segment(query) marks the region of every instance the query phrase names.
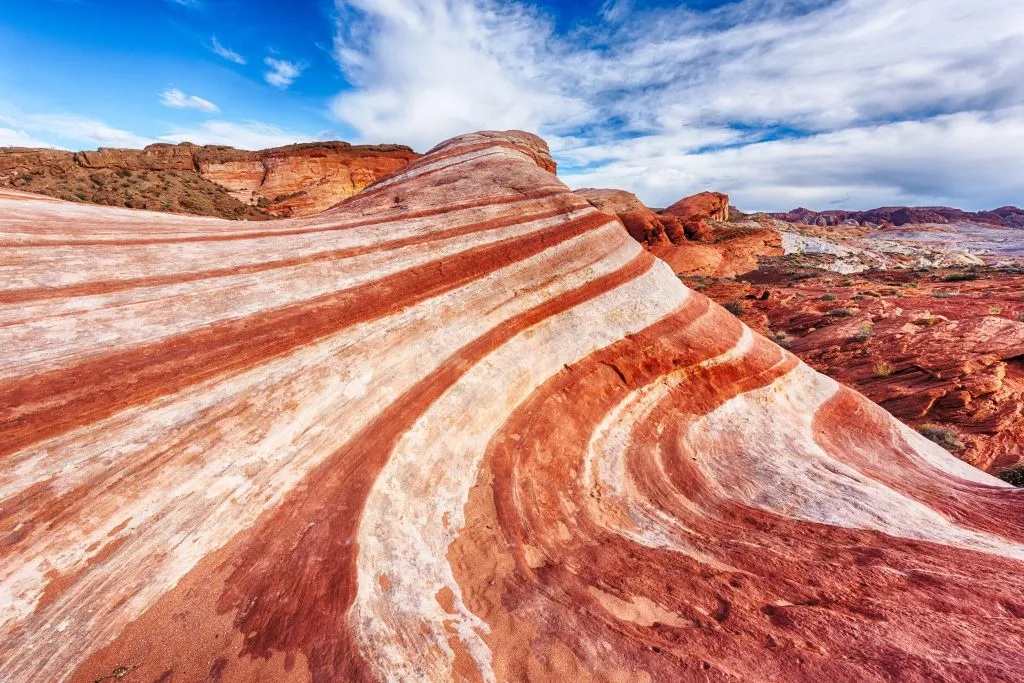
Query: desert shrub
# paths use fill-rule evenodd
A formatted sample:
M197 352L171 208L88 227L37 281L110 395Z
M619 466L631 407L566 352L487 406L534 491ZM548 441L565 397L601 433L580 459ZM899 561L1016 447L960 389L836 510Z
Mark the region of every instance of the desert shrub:
M993 305L995 306L990 306L988 310L988 314L993 315L999 315L1002 311L1001 307L997 305Z
M946 282L952 282L969 281L978 279L978 274L969 272L960 272L956 273L949 273L941 279Z
M932 294L933 298L943 299L959 297L961 293L950 291L937 291Z
M864 296L860 294L858 294L851 297L852 302L853 301L861 301L866 300L867 297Z
M1002 480L1018 488L1024 488L1024 465L998 474L997 476Z
M905 285L909 288L913 289L917 289L920 287L919 283L913 282L912 282Z
M871 338L873 333L873 324L869 321L861 324L852 338L854 341L863 342Z
M965 450L966 446L958 434L952 429L929 423L920 425L918 428L919 433L935 443L952 452L960 452Z
M821 301L836 301L837 297L834 294L830 293L824 293L820 298Z
M770 337L776 344L785 349L789 349L791 346L792 338L786 333L782 331L769 331Z
M876 298L880 298L882 296L879 293L871 290L867 290L860 293L862 295L868 297Z
M745 308L743 302L739 301L729 301L724 304L724 308L737 317L742 316L745 312Z
M126 178L131 176L132 172L127 169L118 169L115 173L116 176L120 178Z
M1015 320L1019 322L1024 322L1024 312L1020 312L1015 316Z
M889 362L883 360L877 362L874 367L874 372L877 377L888 377L895 373L895 367Z
M850 317L854 314L850 309L844 308L838 308L829 312L829 315L836 317Z
M18 180L22 181L23 182L30 182L33 180L33 176L28 174L23 174L18 176Z
M848 287L850 287L855 285L855 281L851 278L846 278L840 282L841 286Z

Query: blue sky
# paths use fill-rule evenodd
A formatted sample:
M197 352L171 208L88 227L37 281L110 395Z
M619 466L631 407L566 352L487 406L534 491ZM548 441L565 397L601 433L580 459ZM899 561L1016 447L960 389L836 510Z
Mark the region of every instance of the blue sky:
M0 145L51 146L79 149L184 140L257 148L318 139L406 143L422 151L455 134L486 128L525 128L547 138L569 186L623 187L656 207L705 188L728 192L742 209L859 208L896 204L945 204L981 209L1024 201L1024 15L1019 0L698 0L688 3L647 0L520 1L478 0L35 0L6 3L0 11Z

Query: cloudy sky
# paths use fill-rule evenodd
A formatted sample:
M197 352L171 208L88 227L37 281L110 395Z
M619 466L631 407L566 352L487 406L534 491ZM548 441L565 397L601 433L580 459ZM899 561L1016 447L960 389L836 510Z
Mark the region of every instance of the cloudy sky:
M35 0L6 3L0 15L0 146L139 146L155 141L222 143L250 149L318 139L405 143L422 152L452 135L479 129L523 128L547 138L569 186L627 188L655 207L703 189L725 191L743 209L862 208L898 204L945 204L974 209L1024 203L1024 8L1019 0L698 0L689 3L643 0L320 0Z

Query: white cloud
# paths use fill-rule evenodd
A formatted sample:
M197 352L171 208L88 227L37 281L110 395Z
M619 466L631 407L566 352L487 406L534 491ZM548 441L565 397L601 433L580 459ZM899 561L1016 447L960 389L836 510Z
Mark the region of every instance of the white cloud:
M562 179L572 187L628 187L651 206L666 206L682 196L709 189L727 192L742 209L781 211L804 205L819 208L872 208L885 205L951 205L969 209L991 209L1024 196L1024 178L1019 171L1024 143L1024 105L991 113L963 112L929 119L849 128L807 137L761 142L698 154L685 152L685 145L633 155L630 145L607 145L605 165L567 174Z
M166 106L174 108L184 109L188 108L195 109L208 113L214 113L219 112L219 108L213 103L205 99L192 95L187 95L180 90L172 88L161 93L161 103Z
M289 87L305 68L305 64L296 62L292 62L285 60L280 60L270 57L266 57L264 61L266 65L271 69L264 74L265 81L275 87L282 89Z
M36 114L30 115L0 115L0 121L13 129L43 136L47 138L56 138L74 143L78 147L94 147L99 146L136 148L151 144L153 140L128 131L112 127L100 121L80 116L60 114Z
M0 127L0 147L28 147L32 148L45 147L49 148L64 149L61 147L34 137L25 131L12 128ZM4 118L0 116L0 121Z
M217 36L212 37L211 49L216 55L240 65L244 65L247 63L245 58L236 52L226 47L218 41Z
M189 142L197 144L212 144L227 145L241 149L256 150L315 140L315 136L297 132L284 130L276 126L257 121L232 122L215 120L203 123L198 128L178 130L171 134L160 136L161 141L176 143Z
M599 7L606 22L558 34L550 17L524 2L483 0L339 0L335 57L353 88L337 96L331 110L365 141L400 141L425 149L452 135L483 128L526 128L548 137L569 178L598 178L660 204L706 187L729 189L740 206L776 206L778 201L810 204L943 197L970 202L968 169L986 169L985 161L1024 157L1024 148L1004 114L1024 105L1024 29L1018 0L744 0L704 14L681 7L645 9L627 0L609 0ZM994 201L1020 201L1020 191L996 182L1005 194L983 193ZM979 144L962 144L935 131ZM874 143L887 138L887 149Z
M425 149L446 138L475 129L520 127L548 133L585 121L597 112L581 98L568 93L568 81L556 72L558 42L549 23L531 9L518 4L463 0L440 2L432 0L352 0L340 2L335 56L355 88L338 95L331 108L337 118L353 126L365 141L397 140Z

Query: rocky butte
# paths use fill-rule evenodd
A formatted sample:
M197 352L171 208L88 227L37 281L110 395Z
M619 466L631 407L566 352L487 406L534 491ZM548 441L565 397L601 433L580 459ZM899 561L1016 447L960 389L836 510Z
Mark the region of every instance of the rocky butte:
M293 145L253 152L221 146L154 144L141 150L106 148L75 153L48 149L0 148L0 186L46 194L63 199L143 209L247 219L312 215L326 209L418 157L410 148L399 145L355 146L342 142L320 142Z
M627 233L621 222L560 183L541 139L515 131L476 133L451 140L336 207L314 216L257 224L84 205L6 191L0 207L0 457L0 679L14 683L45 681L615 680L620 681L991 681L1020 679L1024 633L1024 494L949 454L857 393L818 373L680 280Z

